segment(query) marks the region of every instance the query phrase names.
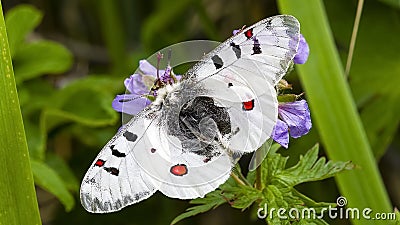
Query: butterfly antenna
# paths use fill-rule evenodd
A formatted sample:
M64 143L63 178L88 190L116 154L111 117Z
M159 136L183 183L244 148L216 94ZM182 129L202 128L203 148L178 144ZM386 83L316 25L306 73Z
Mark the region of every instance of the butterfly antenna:
M169 63L167 65L169 68L172 57L172 51L170 48L168 51L167 61L168 60L167 62Z
M157 71L157 80L161 79L160 78L159 73L160 62L163 57L163 54L160 52L158 52L157 55L157 69L156 67Z

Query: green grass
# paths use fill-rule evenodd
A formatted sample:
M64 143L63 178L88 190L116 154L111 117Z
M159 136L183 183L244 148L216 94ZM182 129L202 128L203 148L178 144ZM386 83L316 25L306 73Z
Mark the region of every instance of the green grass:
M0 225L21 225L19 224L29 225L33 224L37 225L41 223L36 197L30 163L28 150L20 108L14 77L12 64L3 14L1 4L0 5L0 91L0 153L0 163L2 170L0 176L1 191L0 194Z

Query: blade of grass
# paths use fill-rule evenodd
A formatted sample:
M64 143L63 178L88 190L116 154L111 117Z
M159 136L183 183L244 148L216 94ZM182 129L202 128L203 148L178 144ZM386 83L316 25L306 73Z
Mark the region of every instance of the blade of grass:
M344 161L351 160L361 168L337 176L336 180L342 195L348 199L348 207L362 209L370 207L375 212L391 212L391 206L374 158L367 139L348 85L345 80L344 71L339 58L329 26L322 0L309 0L305 5L304 1L292 0L279 0L278 2L282 13L292 14L298 18L302 26L302 32L310 46L310 57L306 64L298 66L297 68L311 108L312 115L329 158L333 160ZM382 221L359 219L361 220L352 220L352 224L386 224L387 222Z
M0 88L1 92L0 97L0 163L2 170L0 177L1 190L0 193L0 224L21 224L28 225L33 224L37 225L41 224L37 201L34 187L34 183L30 165L26 139L22 119L12 66L5 25L1 3L0 1Z
M348 76L349 76L350 69L351 67L354 50L357 37L358 30L363 7L364 3L364 0L359 0L358 3L355 21L354 22L352 34L350 44L349 51L346 64L345 75Z

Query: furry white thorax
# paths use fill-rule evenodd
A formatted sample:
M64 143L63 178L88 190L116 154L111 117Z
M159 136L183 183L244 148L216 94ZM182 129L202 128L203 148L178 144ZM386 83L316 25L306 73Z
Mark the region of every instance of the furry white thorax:
M164 87L157 90L157 96L155 100L154 100L152 104L156 106L161 106L164 101L167 95L177 89L180 85L179 83L174 83L172 84L168 84Z

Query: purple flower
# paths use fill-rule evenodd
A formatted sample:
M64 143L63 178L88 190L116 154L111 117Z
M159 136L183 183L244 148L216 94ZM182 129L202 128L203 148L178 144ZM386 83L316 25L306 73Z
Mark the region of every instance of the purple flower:
M235 30L234 29L232 33L234 34L232 35L235 35L243 30L239 29L236 29Z
M309 48L308 44L305 39L303 35L301 34L300 33L300 37L298 49L296 54L293 60L295 64L303 64L307 61L309 54Z
M152 102L146 96L150 94L150 90L154 82L157 77L157 69L153 66L146 60L139 60L139 69L141 72L141 74L134 74L129 77L125 79L124 83L126 88L130 93L116 96L112 103L112 107L117 111L126 113L131 115L135 115ZM173 83L174 81L170 74L172 69L168 66L165 70L160 70L158 71L161 81L165 83ZM180 75L175 75L176 79L180 79Z
M289 133L292 138L297 138L304 135L308 133L312 126L310 114L307 102L305 100L296 101L285 103L280 103L278 107L278 115L279 117L273 131L272 138L284 147L288 149L289 139Z

